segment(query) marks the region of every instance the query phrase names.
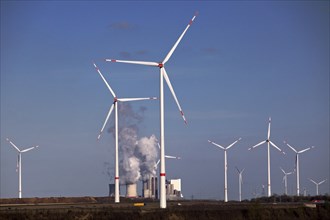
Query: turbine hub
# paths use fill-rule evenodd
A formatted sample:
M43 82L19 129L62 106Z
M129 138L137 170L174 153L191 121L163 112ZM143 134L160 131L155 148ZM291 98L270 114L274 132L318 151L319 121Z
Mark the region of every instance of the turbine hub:
M114 103L118 101L118 98L116 97L114 97Z
M267 138L266 142L268 143L269 141Z
M162 68L164 66L163 63L159 63L158 66L160 68Z

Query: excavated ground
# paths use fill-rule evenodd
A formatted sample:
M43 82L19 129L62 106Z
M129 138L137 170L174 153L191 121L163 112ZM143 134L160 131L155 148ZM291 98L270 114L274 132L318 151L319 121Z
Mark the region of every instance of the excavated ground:
M142 219L146 220L151 219L187 220L200 219L228 220L233 219L237 220L250 219L277 219L281 220L292 219L306 220L317 219L330 219L330 205L328 201L320 204L306 203L297 202L276 203L246 202L243 203L233 202L224 203L219 201L197 200L168 201L166 209L159 209L159 201L136 199L129 199L121 198L121 203L115 205L112 198L106 197L62 197L60 198L34 198L12 199L0 199L0 220L11 219L109 219L137 220ZM139 207L133 206L137 203L143 203L146 205Z

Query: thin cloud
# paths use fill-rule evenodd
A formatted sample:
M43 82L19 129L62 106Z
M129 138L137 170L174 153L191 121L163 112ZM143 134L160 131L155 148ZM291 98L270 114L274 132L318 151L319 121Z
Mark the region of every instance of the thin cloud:
M126 58L131 58L131 53L130 53L126 51L122 51L118 54L120 54L120 57L124 58L128 59Z
M136 25L130 23L125 21L121 21L123 22L116 22L109 25L110 28L116 30L130 30L136 27Z
M148 53L148 51L146 50L140 50L135 53L138 55L144 55Z
M213 111L204 112L196 111L190 112L190 118L196 119L199 120L219 120L226 119L241 118L247 116L243 113L236 112L217 110L211 110Z
M206 47L208 48L204 48L200 49L203 50L201 51L207 54L211 54L212 55L220 53L218 52L220 51L216 48L212 47Z

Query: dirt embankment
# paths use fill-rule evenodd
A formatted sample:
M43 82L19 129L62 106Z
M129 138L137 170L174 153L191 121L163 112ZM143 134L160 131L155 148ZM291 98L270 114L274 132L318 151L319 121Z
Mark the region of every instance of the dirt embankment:
M0 200L0 220L11 219L122 219L126 220L153 219L186 220L200 219L229 220L233 219L237 220L254 219L277 219L281 220L292 219L306 220L321 219L330 219L330 203L318 204L315 208L310 208L303 205L303 203L283 203L279 204L247 202L248 203L226 203L215 201L178 201L168 202L168 209L159 209L159 202L150 200L139 200L121 199L121 204L114 204L112 199L104 197L99 198L89 197L81 198L51 198L13 199L9 200L5 199ZM144 202L146 205L142 207L134 207L134 202ZM5 205L10 203L14 205Z

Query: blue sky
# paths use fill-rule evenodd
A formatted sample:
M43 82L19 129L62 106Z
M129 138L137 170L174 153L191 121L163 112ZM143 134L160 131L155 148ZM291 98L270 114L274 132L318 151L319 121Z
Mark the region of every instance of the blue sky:
M228 200L238 200L238 176L234 167L244 168L243 198L250 198L255 190L261 193L261 185L267 183L267 173L266 146L261 146L252 151L246 150L266 138L268 117L272 117L271 140L288 154L283 156L274 149L271 150L272 192L280 195L284 190L280 166L287 170L293 169L295 155L282 141L286 140L299 150L313 145L317 147L301 155L301 189L306 187L308 194L315 195L315 186L306 178L311 178L317 181L329 180L319 188L322 194L330 192L329 172L329 1L221 1L143 2L127 1L121 2L93 1L1 1L1 97L0 198L17 197L18 181L16 169L16 151L5 141L7 136L22 149L38 143L39 149L23 154L23 197L70 196L107 196L109 179L106 173L106 163L113 164L113 153L114 141L111 134L105 133L100 141L95 140L112 101L112 97L91 63L95 61L119 97L137 97L159 96L159 70L148 67L103 62L103 58L155 61L162 61L197 10L199 14L167 64L166 69L188 121L188 127L184 124L169 90L165 86L165 125L166 153L181 156L183 160L171 160L166 163L167 178L182 178L182 192L185 197L223 199L223 152L208 143L209 138L221 145L228 145L241 136L241 141L228 151ZM139 125L140 137L159 134L159 102L143 102L131 104L136 111L142 106L146 108L143 121ZM288 179L289 193L295 194L295 178L292 174Z

